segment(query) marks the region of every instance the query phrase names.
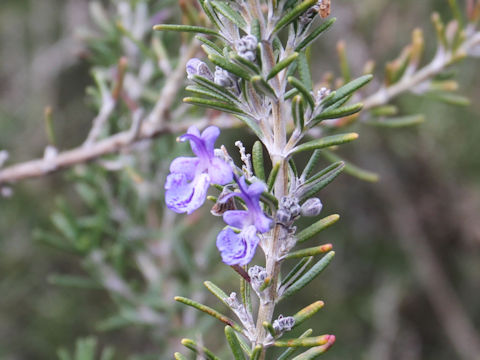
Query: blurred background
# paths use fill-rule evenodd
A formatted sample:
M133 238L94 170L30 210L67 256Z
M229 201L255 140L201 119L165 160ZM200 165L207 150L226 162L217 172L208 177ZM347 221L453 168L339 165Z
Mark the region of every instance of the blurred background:
M223 327L173 304L173 294L192 296L220 308L202 285L203 280L212 279L228 288L235 275L222 265L214 247L216 233L222 225L217 221L213 230L206 206L203 215L176 217L163 211L161 192L169 158L187 149L175 144L174 136L140 144L131 152L103 159L124 164L114 171L107 171L103 163L92 163L40 179L23 181L4 191L0 204L0 360L55 359L59 348L69 352L87 345L77 339L90 337L98 342L97 352L114 350L116 359L167 359L179 346L179 339L187 335L197 337L208 328L211 334L221 333ZM321 333L335 333L338 341L325 359L417 360L477 359L480 340L480 271L480 74L478 61L468 59L455 68L462 93L473 101L470 107L458 107L407 94L394 101L404 114L425 113L427 122L408 129L384 129L355 124L351 129L361 134L360 140L341 151L345 158L381 175L379 183L366 183L343 174L320 194L325 206L322 214L340 213L341 221L321 235L324 242L333 242L337 257L328 270L299 296L282 305L278 311L289 314L319 298L327 303L310 325ZM86 94L86 87L94 85L90 66L106 66L115 55L102 52L91 33L104 34L121 57L121 48L115 45L118 38L92 20L90 0L1 0L0 11L0 150L9 150L11 163L41 157L47 141L43 115L45 106L52 106L57 148L66 149L80 145L87 134L97 106ZM376 75L381 82L383 64L392 58L409 42L413 28L420 27L426 32L427 60L434 52L435 41L429 15L435 10L449 18L447 0L362 1L334 0L333 14L339 19L331 31L312 48L314 79L320 79L327 70L339 74L335 45L343 38L354 74L360 75L365 61L375 59L379 65ZM180 13L176 1L148 1L149 13L175 23ZM94 3L112 17L120 1ZM238 131L225 131L221 140L226 144L239 137ZM214 335L202 339L216 350L220 344ZM248 149L254 140L246 131L241 135ZM168 51L175 53L174 38L164 40ZM164 81L153 76L152 83Z

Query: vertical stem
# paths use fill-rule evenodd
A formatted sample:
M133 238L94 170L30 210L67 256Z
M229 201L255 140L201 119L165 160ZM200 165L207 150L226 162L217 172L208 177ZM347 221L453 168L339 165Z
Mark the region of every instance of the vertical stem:
M272 278L272 283L265 291L265 300L261 302L258 313L256 330L257 334L257 343L263 343L266 336L266 332L262 325L266 321L271 324L275 308L275 303L277 296L277 288L280 271L280 261L278 261L278 257L279 242L286 236L284 227L280 224L276 224L273 230L266 252L266 269L268 276ZM279 163L280 167L276 180L274 190L275 196L279 199L286 195L288 191L288 164L284 156L284 151L286 144L286 129L284 117L282 115L282 101L279 99L272 104L273 129L274 135L273 154L271 154L272 163L276 164ZM265 359L265 348L260 358L261 360Z

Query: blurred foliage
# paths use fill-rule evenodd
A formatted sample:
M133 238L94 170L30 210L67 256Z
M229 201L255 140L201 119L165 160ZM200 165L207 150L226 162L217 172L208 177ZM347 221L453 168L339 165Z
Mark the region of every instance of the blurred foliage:
M13 197L0 199L0 359L55 358L58 347L73 349L59 351L59 359L91 360L96 345L94 339L75 340L95 334L100 345L114 345L116 358L146 359L166 358L177 349L181 337L203 338L213 348L220 346L216 331L210 330L210 320L173 304L173 294L193 294L198 300L208 296L201 284L205 273L228 289L233 275L217 271L221 265L214 246L216 228L195 217L175 218L162 211L163 178L175 143L172 137L141 145L130 154L108 157L104 162L122 162L121 170L105 171L105 163L81 166L70 172L15 185ZM368 359L450 359L456 356L414 272L388 215L391 208L375 184L364 183L344 175L322 193L325 214L341 213L341 223L324 234L335 245L337 257L324 277L302 292L305 296L284 302L280 311L307 306L311 299L323 299L327 305L317 316L319 330L336 333L337 344L327 359L363 358ZM480 208L480 159L478 151L480 105L474 100L471 107L460 108L409 95L395 101L404 113L425 113L427 121L415 128L397 131L361 126L362 137L344 157L382 175L384 158L394 170L414 202L418 219L472 322L480 329L480 271L480 227L477 220ZM88 0L1 1L0 8L0 148L10 150L15 161L39 155L46 141L41 116L46 103L54 108L55 128L61 146L73 146L85 136L96 103L85 104L84 86L93 84L86 64L91 61L108 68L121 54L119 30L106 28L109 46L101 48L93 37L86 42L91 52L85 57L84 47L60 53L63 59L52 72L42 68L63 39L74 41L73 16L88 24ZM312 50L316 78L321 78L326 70L338 73L335 42L345 39L352 68L358 73L367 59L376 58L380 64L394 57L410 39L410 31L420 24L428 39L434 37L428 16L435 9L446 15L448 2L441 0L391 2L386 0L334 1L338 21L327 38ZM462 93L473 99L480 98L478 62L466 61L457 71ZM175 1L150 1L157 10L174 7ZM160 73L152 78L152 93L162 82ZM237 138L238 130L225 133L226 138ZM109 359L108 346L98 358ZM382 344L390 345L388 353L380 351ZM182 324L191 331L176 332ZM147 103L153 98L146 96L140 100ZM178 16L177 9L168 16ZM427 41L427 52L433 51Z

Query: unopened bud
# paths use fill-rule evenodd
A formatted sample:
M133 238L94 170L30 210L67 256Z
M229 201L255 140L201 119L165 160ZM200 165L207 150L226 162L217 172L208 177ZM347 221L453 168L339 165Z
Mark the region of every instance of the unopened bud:
M325 87L323 87L319 90L318 90L316 95L315 96L315 100L317 104L318 104L331 93L331 90Z
M295 324L295 320L294 318L290 316L286 317L283 317L283 315L279 315L278 319L273 322L273 327L276 332L279 333L291 330Z
M288 225L290 222L292 217L290 211L281 208L277 210L276 215L276 222L284 225Z
M248 274L250 277L252 286L254 290L258 292L261 286L262 286L266 279L268 275L266 269L260 266L256 265L248 269Z
M186 71L189 77L196 75L206 78L209 80L213 81L213 76L209 68L205 63L200 60L196 58L191 58L187 63L186 67Z
M303 216L312 217L319 215L323 207L323 205L320 199L316 198L311 198L306 201L305 201L301 207L301 213Z
M258 42L256 37L252 35L248 35L243 37L236 43L236 47L238 55L245 59L253 62L256 58L256 50Z
M215 72L214 78L214 82L222 87L231 88L235 86L235 82L232 76L229 72L218 66L217 65Z

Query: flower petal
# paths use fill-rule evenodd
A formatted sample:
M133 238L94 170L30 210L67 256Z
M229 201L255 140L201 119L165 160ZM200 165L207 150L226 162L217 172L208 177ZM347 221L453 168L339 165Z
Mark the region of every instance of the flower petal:
M208 174L202 174L196 177L192 182L188 182L186 174L180 173L173 173L169 175L168 174L165 186L166 191L165 194L165 200L168 208L178 213L185 213L190 214L204 204L210 180Z
M259 239L257 235L256 230L254 226L249 226L240 233L240 234L244 240L246 245L246 249L245 254L243 260L238 264L241 265L245 265L249 263L251 261L255 254L259 241Z
M257 237L255 227L249 226L239 234L236 234L232 229L228 228L221 231L217 237L216 245L221 254L222 260L225 263L229 265L246 265L251 261L255 253L259 240L258 235Z
M178 157L171 162L170 169L170 173L181 173L185 174L188 180L191 181L195 176L196 170L200 160L195 157Z
M217 184L224 185L230 183L233 179L233 172L231 166L225 161L217 157L213 157L208 168L208 172L212 183Z
M263 233L268 232L272 227L273 223L272 219L271 219L262 212L264 211L261 211L255 215L254 216L254 224L259 233Z
M202 132L201 137L205 145L205 147L210 156L213 156L214 148L214 147L216 140L220 134L220 130L218 127L214 126L209 126Z
M210 184L210 179L208 174L201 174L195 178L191 183L194 189L193 195L190 202L187 210L187 214L190 214L203 205L206 199L208 188Z
M165 200L168 208L178 213L183 213L188 210L188 206L192 198L194 190L192 184L187 182L187 178L185 174L179 173L173 173L168 175L166 180L165 187Z
M221 254L222 261L228 265L235 265L239 263L244 256L246 248L245 244L240 235L235 233L231 228L226 228L219 233L217 237L216 245Z
M248 188L247 193L251 196L249 197L256 198L258 202L258 200L260 196L263 192L267 190L266 184L261 181L255 181L257 182L253 182Z
M228 225L241 229L253 224L250 223L251 221L248 211L240 210L230 210L225 212L223 216L223 219Z

